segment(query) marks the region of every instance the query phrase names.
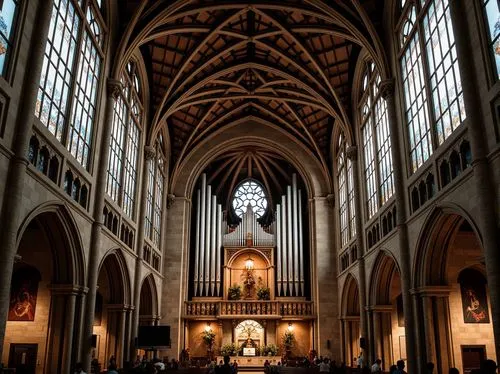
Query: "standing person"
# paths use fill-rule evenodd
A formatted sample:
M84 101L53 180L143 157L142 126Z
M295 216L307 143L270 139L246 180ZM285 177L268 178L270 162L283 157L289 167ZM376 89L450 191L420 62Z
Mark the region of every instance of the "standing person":
M236 360L237 359L235 359L232 366L233 372L233 374L236 374L238 371L238 364Z
M371 373L382 373L381 360L379 359L378 358L372 366L371 369Z
M488 360L482 361L481 366L481 371L480 369L481 374L496 374L497 372L497 366L495 361L490 359L486 359Z
M82 362L81 364L80 362L75 365L75 374L87 374L83 369L83 367Z
M426 374L433 374L434 372L434 363L430 362L429 361L426 365Z
M358 368L362 368L364 365L363 352L360 352L360 353L356 361L357 366Z
M399 374L407 374L405 370L404 371L405 365L405 364L404 360L398 360L397 363L397 369L396 373Z
M117 367L115 364L110 364L108 367L108 369L107 374L118 374Z
M319 368L319 372L322 373L329 373L330 371L330 366L327 358L326 358L320 363Z
M459 374L459 370L456 368L450 368L449 370L449 374Z

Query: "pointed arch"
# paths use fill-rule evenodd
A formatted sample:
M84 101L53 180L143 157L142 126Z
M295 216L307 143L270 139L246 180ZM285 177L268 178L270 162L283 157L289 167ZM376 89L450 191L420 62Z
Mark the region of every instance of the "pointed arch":
M159 315L159 309L158 294L156 284L152 273L149 273L143 280L141 286L140 298L139 311L139 316L149 316L154 317Z
M85 284L85 267L84 262L83 247L79 229L70 210L67 205L60 201L49 201L32 210L23 221L18 230L16 247L19 248L20 243L24 233L30 224L35 223L42 229L44 234L51 243L50 248L52 253L54 266L53 269L53 281L59 283L67 283L81 286Z
M116 304L131 305L131 292L129 271L124 257L120 248L108 250L101 260L99 267L99 273L104 270L107 274L110 288L109 303L112 304Z
M342 291L341 314L342 317L355 316L360 316L359 286L356 278L350 273L349 273L344 283L343 292Z
M387 250L381 249L378 254L370 276L369 305L387 305L391 304L391 285L396 273L400 274L400 268L395 257Z

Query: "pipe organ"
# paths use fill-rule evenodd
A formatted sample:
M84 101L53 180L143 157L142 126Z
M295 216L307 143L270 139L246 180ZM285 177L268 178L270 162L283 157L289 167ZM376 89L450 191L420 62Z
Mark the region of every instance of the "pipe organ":
M223 265L221 261L223 254L223 248L243 249L256 248L270 248L265 250L275 251L274 261L275 277L269 285L276 290L276 297L305 297L304 266L304 241L302 213L302 191L298 188L296 173L292 177L292 185L286 187L286 194L281 197L280 203L276 205L274 221L267 226L261 226L249 203L237 227L230 226L223 216L221 204L217 204L217 197L212 194L212 186L207 183L207 177L203 173L199 189L196 192L195 213L194 264L192 277L194 284L193 291L193 297L225 297L228 290L223 290Z
M297 181L296 174L293 174L292 181L292 186L287 186L286 195L282 196L281 203L277 205L276 212L277 261L276 267L277 271L277 296L305 296L304 284L303 229L302 210L301 205L302 201L301 194L301 190L297 186Z

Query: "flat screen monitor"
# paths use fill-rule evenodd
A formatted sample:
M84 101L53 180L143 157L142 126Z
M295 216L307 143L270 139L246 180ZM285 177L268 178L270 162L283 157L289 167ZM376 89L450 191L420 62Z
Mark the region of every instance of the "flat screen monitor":
M139 330L137 344L137 348L151 348L166 347L170 347L170 326L139 326Z

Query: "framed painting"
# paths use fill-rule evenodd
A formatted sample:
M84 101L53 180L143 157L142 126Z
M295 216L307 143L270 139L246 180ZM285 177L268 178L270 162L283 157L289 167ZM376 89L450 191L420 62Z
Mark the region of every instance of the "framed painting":
M465 323L489 323L490 321L486 289L486 279L480 272L474 269L465 269L460 274L458 280L460 284L464 322Z
M38 285L41 278L39 273L35 268L29 267L23 267L18 269L13 273L11 285L9 310L8 315L8 321L34 321L36 308Z

